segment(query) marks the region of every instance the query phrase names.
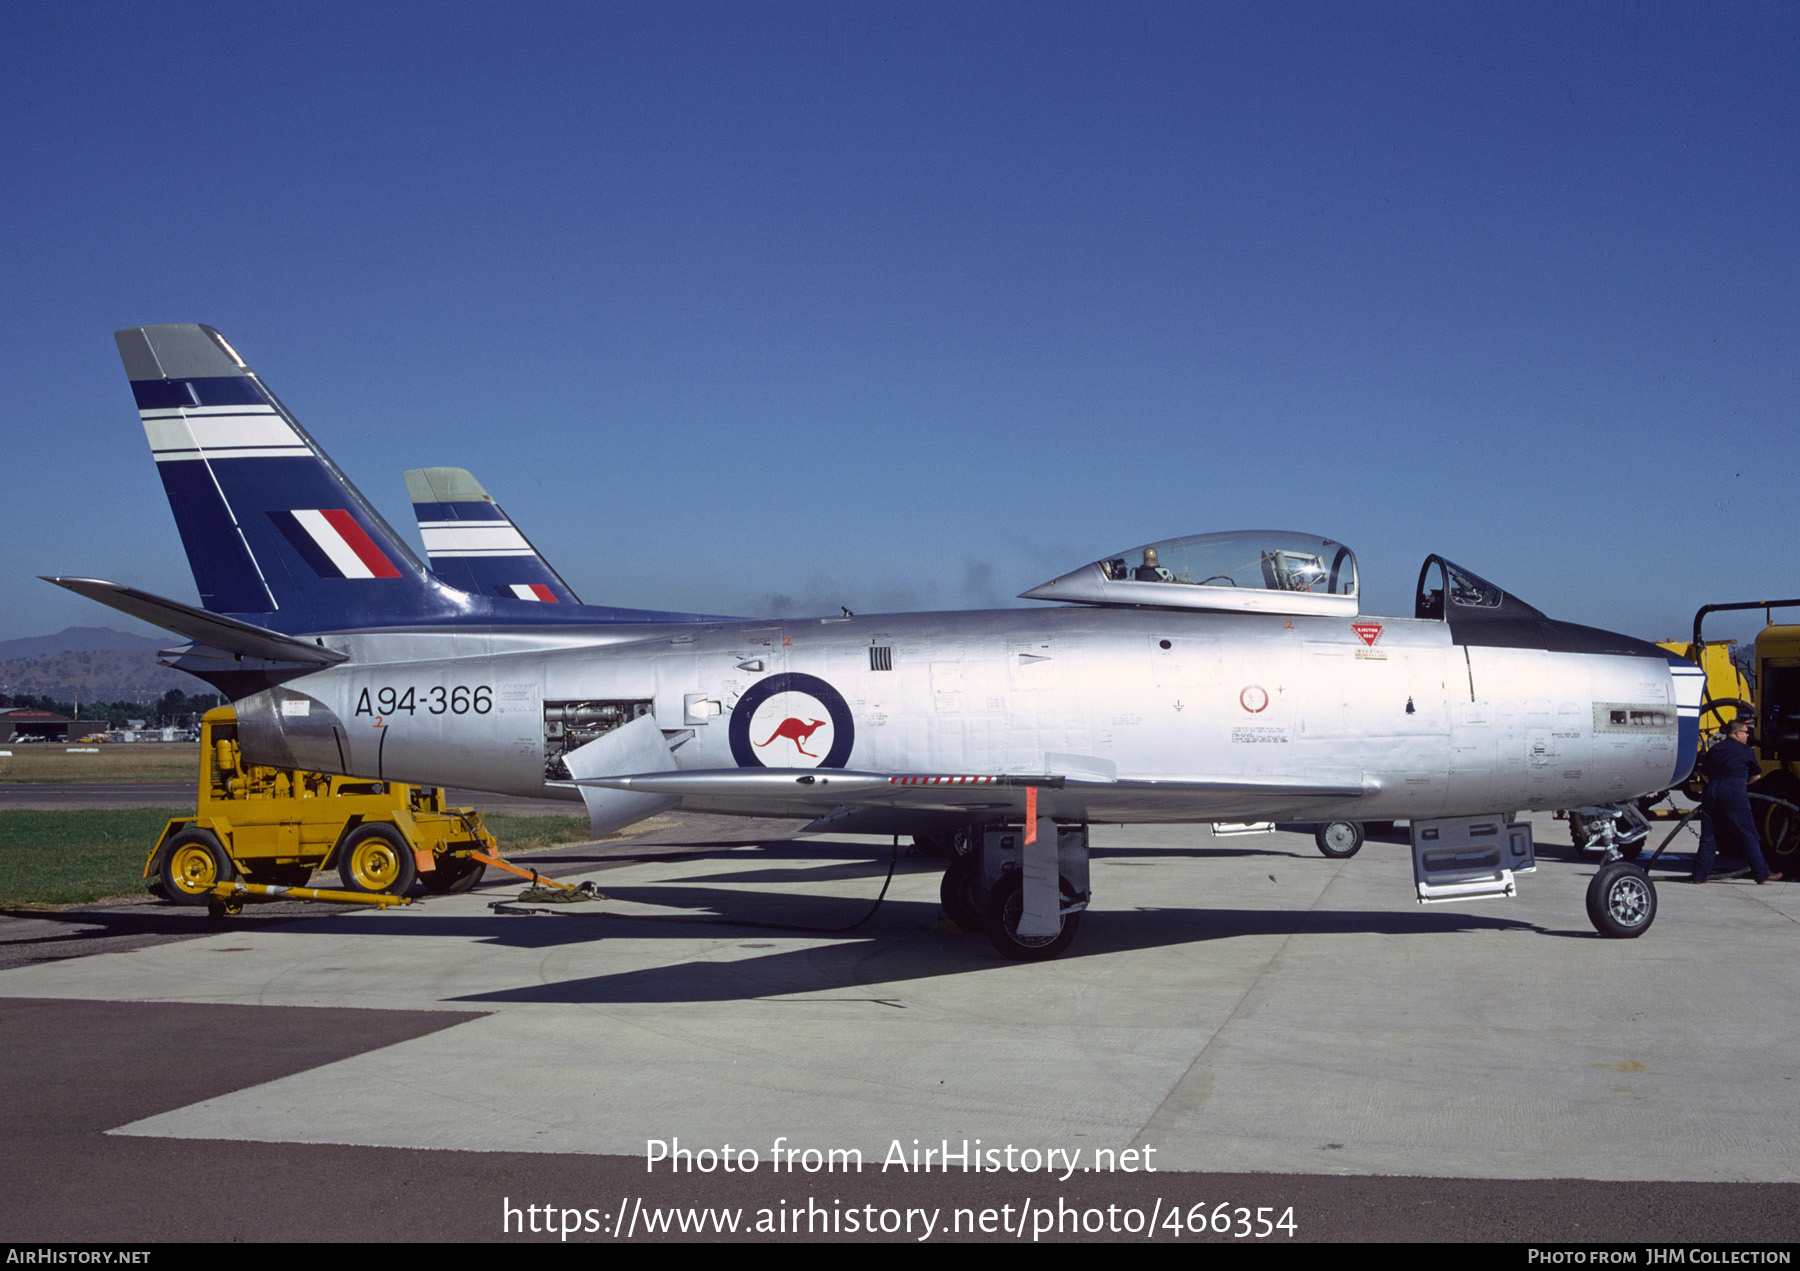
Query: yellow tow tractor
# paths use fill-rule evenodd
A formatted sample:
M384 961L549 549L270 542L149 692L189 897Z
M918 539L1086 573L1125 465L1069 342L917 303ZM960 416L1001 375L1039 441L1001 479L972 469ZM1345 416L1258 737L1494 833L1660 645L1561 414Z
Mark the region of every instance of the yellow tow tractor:
M1707 645L1702 639L1702 624L1706 614L1723 611L1764 609L1766 626L1754 637L1754 706L1747 700L1736 704L1754 720L1754 744L1764 776L1750 791L1770 868L1793 879L1800 868L1800 818L1794 807L1800 804L1800 625L1773 623L1773 609L1800 607L1800 598L1711 605L1699 609L1694 620L1694 648L1708 655L1719 645ZM1716 691L1710 665L1701 663L1708 668L1707 698L1726 696Z
M1769 868L1793 878L1800 869L1800 693L1800 625L1773 623L1773 609L1800 607L1800 598L1705 605L1696 612L1692 642L1664 641L1661 646L1701 667L1706 677L1700 713L1700 748L1702 753L1731 721L1741 716L1754 721L1754 745L1765 777L1749 791ZM1708 613L1764 609L1765 627L1755 638L1751 663L1755 689L1732 658L1735 641L1706 641L1702 630ZM1694 815L1693 810L1672 808L1646 812L1645 821L1675 821L1684 826ZM1680 790L1698 802L1705 783L1696 766ZM1577 846L1583 846L1585 829L1574 812L1569 815Z
M433 893L459 893L476 885L488 864L530 876L498 858L496 841L476 811L445 807L443 789L251 765L241 759L234 710L221 706L203 716L196 814L170 820L147 859L144 876L152 893L178 903L209 906L216 913L237 912L248 897L317 900L386 906L406 903L415 879ZM336 867L342 890L305 887L313 872Z

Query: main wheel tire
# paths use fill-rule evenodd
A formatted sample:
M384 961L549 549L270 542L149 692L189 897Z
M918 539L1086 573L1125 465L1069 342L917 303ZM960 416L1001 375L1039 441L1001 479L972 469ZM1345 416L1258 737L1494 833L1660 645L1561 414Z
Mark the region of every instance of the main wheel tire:
M1587 891L1586 902L1589 918L1598 932L1610 938L1636 938L1648 930L1654 920L1657 908L1657 896L1653 882L1641 867L1624 861L1614 861L1601 868L1592 879Z
M202 906L209 904L211 888L220 883L232 881L237 873L218 839L208 830L192 827L178 833L165 847L159 869L164 894L175 903Z
M419 876L427 891L436 894L459 894L466 893L479 883L485 874L486 866L484 862L448 857L437 860L434 870Z
M981 873L978 865L971 857L952 862L940 881L940 901L946 915L964 932L977 933L985 929L985 911L981 894Z
M988 897L986 913L986 930L992 944L1001 955L1011 960L1048 960L1061 955L1073 941L1079 929L1080 912L1062 914L1060 931L1055 937L1020 937L1016 931L1023 911L1023 876L1015 871L1004 876ZM1074 899L1067 882L1063 881L1058 893L1065 902Z
M358 827L348 838L340 851L339 862L340 877L346 890L401 895L410 889L416 877L416 868L412 851L402 835L393 827L382 823L369 823Z
M1353 821L1334 821L1317 825L1315 832L1315 841L1321 853L1329 858L1340 859L1352 857L1360 850L1365 838L1363 824Z

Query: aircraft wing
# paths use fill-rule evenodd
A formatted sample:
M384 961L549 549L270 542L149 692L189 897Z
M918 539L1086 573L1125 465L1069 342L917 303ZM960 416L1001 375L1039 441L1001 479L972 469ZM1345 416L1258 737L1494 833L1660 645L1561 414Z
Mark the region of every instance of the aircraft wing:
M1095 821L1278 819L1287 815L1303 820L1308 809L1361 798L1377 788L1359 778L1307 783L1268 779L1086 780L1058 776L898 773L813 768L694 770L585 778L576 784L681 798L685 808L755 815L826 815L848 809L877 808L946 814L1023 814L1029 788L1036 787L1038 815Z

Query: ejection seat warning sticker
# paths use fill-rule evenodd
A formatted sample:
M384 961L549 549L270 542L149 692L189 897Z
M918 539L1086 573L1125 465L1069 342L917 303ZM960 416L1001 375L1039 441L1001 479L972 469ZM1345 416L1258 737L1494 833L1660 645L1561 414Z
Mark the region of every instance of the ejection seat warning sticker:
M1289 740L1285 726L1265 725L1261 726L1239 726L1232 728L1232 743L1261 744L1267 743L1280 744L1287 744Z

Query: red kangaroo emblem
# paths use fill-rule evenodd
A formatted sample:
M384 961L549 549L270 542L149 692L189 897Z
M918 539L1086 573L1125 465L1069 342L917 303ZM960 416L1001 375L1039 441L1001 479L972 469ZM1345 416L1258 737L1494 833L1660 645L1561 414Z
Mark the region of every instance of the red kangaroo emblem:
M819 756L804 750L804 744L818 728L825 726L826 721L817 720L805 721L790 716L782 722L765 742L755 744L760 748L771 744L775 739L785 737L793 742L800 754L815 758Z

